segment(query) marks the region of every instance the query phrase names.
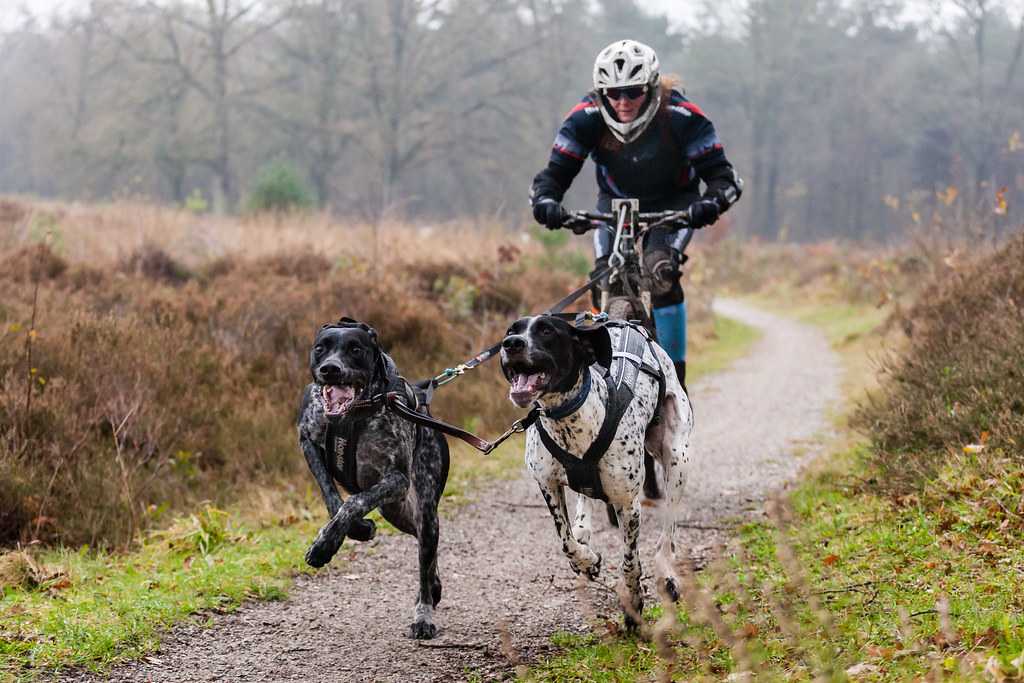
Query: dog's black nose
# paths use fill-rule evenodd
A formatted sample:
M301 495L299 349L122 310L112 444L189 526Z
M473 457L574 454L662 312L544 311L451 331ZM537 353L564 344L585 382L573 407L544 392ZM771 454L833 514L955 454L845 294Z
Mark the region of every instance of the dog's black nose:
M319 372L321 376L326 377L336 376L341 374L341 367L334 363L325 363L319 367Z
M526 347L526 341L524 337L520 335L513 335L505 338L502 343L502 348L508 353L521 353Z

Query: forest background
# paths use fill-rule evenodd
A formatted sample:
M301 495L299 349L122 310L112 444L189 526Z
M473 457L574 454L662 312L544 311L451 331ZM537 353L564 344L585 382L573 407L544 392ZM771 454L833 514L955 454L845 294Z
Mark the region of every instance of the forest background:
M750 181L746 198L737 208L737 231L770 239L810 241L831 238L884 240L940 211L960 225L984 215L998 233L1020 223L1024 210L1023 77L1024 9L1018 0L694 0L659 15L662 4L624 0L148 0L83 0L51 13L42 5L8 6L0 38L0 192L87 200L138 199L221 212L241 210L254 183L269 173L294 172L309 187L311 200L344 219L438 221L469 218L518 226L528 219L526 188L543 165L560 118L589 88L593 55L612 39L641 38L658 50L665 73L679 75L687 93L714 121L739 172ZM573 206L589 206L594 186L587 176L566 202Z

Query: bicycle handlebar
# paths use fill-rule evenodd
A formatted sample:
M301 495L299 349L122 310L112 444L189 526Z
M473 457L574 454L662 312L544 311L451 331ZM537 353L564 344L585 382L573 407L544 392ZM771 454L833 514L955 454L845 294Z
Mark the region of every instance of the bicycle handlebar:
M617 216L612 213L608 213L581 211L575 211L567 214L563 222L563 227L570 227L574 233L582 234L590 230L598 229L607 224L616 224ZM678 229L690 228L690 214L688 210L638 213L634 215L636 222L641 229L649 229L663 225L670 224L678 225Z

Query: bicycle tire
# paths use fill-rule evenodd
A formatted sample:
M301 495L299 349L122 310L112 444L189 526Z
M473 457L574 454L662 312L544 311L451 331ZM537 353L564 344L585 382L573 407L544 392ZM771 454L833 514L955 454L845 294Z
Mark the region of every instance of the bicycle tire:
M653 319L649 317L640 302L634 300L629 297L621 296L610 298L605 312L608 314L609 318L630 321L638 321L641 325L647 329L653 339L657 341L657 333Z

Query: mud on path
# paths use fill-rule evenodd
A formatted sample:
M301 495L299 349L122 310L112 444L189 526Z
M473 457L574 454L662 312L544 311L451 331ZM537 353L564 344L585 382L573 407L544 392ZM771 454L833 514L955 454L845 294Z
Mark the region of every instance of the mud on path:
M167 635L160 652L143 661L115 669L109 681L446 681L513 678L514 666L507 652L527 664L553 652L550 636L557 631L585 631L587 613L618 614L611 588L617 580L621 545L618 533L597 515L593 542L605 558L602 579L581 596L534 482L524 474L519 480L493 484L441 526L440 568L445 594L434 616L441 634L425 644L405 638L416 591L416 544L410 536L388 535L364 545L347 541L331 569L299 580L286 601L250 605L233 614L216 617L211 628L185 626ZM749 354L730 369L691 386L696 415L693 451L696 468L677 541L680 558L690 555L699 565L723 536L722 523L743 514L757 514L766 495L792 478L814 451L815 437L828 429L827 408L838 399L839 363L820 331L732 301L718 301L716 311L761 329L762 336ZM653 546L658 530L652 525L643 531L645 576L653 572ZM97 679L71 674L62 680L81 681ZM502 632L512 647L502 647Z

